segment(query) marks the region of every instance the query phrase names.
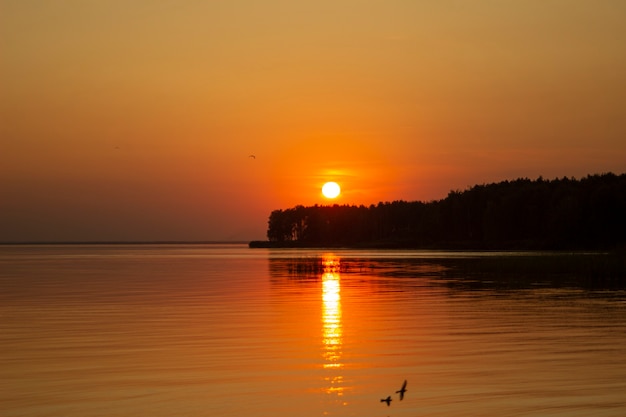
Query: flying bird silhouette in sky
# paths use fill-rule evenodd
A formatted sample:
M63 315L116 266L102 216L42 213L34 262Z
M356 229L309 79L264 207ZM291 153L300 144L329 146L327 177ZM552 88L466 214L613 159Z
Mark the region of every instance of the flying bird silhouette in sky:
M403 400L405 392L407 391L406 388L407 384L407 380L405 380L400 390L396 391L396 393L399 393L400 400Z
M381 398L380 402L386 402L388 407L389 405L390 407L390 403L392 400L391 396L386 397L388 398L382 399Z

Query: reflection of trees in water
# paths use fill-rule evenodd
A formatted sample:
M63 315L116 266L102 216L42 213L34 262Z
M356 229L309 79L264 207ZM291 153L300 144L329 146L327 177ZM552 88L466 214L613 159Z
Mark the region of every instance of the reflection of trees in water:
M401 278L409 280L422 279L428 285L464 289L517 289L541 287L577 287L591 289L611 289L626 288L626 257L617 253L604 254L596 253L528 252L496 252L470 253L454 252L447 258L440 254L432 258L426 256L418 258L401 257L361 258L354 257L343 258L334 265L334 273L338 274ZM294 279L311 279L318 280L325 273L324 257L294 257L292 258L274 258L269 261L270 274L273 278L286 277ZM393 284L402 286L402 280Z
M358 267L358 265L347 262L340 262L338 257L332 261L332 264L326 265L325 262L330 262L323 257L294 257L292 258L270 258L270 273L274 276L309 276L318 277L322 274L329 271L329 267L333 273L346 273L350 267Z
M449 268L444 264L427 260L385 258L381 259L371 258L344 258L339 261L335 260L332 266L332 272L337 274L393 276L397 277L428 276L439 276ZM305 278L318 278L328 271L329 266L325 264L325 257L295 257L291 258L269 258L270 275L274 277Z

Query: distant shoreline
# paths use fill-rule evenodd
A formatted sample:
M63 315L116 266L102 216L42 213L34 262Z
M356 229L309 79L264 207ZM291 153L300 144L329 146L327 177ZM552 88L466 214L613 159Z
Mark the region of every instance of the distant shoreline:
M224 244L241 244L245 245L249 244L249 241L172 241L166 241L30 241L8 242L0 242L0 246L36 245L176 245L180 244L189 245Z
M469 243L453 243L434 245L419 245L396 241L372 242L361 242L357 244L329 245L313 245L296 241L285 241L281 242L269 241L252 241L248 243L249 248L255 249L259 248L274 249L314 249L318 248L339 249L348 249L357 250L361 249L382 250L431 250L454 251L501 251L505 252L516 251L536 251L559 252L578 252L582 251L586 252L609 253L624 253L626 249L621 247L547 247L539 244L535 245L525 242L525 244L519 244L511 243L507 245L490 245L488 246Z
M600 175L590 175L579 180L566 178L552 180L520 178L510 181L472 186L464 191L451 191L445 199L430 202L397 200L390 202L380 202L369 206L345 204L302 206L273 210L268 219L267 241L253 241L248 245L252 248L290 248L341 247L357 249L408 249L509 251L514 250L561 250L624 251L626 247L626 174L605 173Z

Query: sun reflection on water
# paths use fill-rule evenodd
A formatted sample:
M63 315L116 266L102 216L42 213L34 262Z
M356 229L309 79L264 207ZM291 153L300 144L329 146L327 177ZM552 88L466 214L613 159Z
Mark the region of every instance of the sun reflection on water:
M340 274L340 260L337 256L331 255L323 255L322 260L323 267L322 282L322 326L324 369L335 370L340 370L343 366L341 361L342 351L342 339L343 335L342 322ZM343 376L335 372L334 374L325 378L329 385L326 389L326 393L333 393L339 396L343 395Z

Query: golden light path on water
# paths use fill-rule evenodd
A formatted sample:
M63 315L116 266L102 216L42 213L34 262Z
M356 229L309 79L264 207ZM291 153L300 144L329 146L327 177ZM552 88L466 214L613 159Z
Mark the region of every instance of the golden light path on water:
M327 376L326 380L328 384L327 393L342 396L343 392L342 382L343 378L338 371L344 366L341 362L342 352L342 339L343 335L342 322L340 272L340 260L337 256L331 255L324 255L322 258L323 269L322 280L322 326L324 369L337 370L332 376Z

